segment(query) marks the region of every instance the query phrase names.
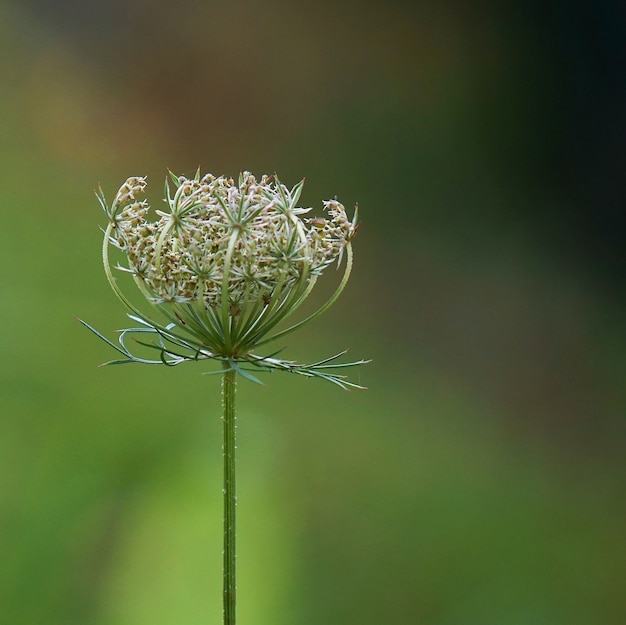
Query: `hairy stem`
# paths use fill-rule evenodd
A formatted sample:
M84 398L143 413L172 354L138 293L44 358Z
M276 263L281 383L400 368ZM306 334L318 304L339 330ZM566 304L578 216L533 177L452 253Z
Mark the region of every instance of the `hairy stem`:
M223 445L224 477L224 539L223 562L223 625L235 625L236 621L235 611L236 597L236 499L235 476L235 448L236 421L235 406L236 372L229 367L228 363L223 363L222 397L223 401L223 426L224 440Z

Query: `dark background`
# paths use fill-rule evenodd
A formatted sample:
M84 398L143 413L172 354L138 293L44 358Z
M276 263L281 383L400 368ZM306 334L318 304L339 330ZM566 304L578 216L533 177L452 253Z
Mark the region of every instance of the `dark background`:
M221 486L219 381L200 366L95 368L113 355L74 320L82 316L109 336L125 323L124 311L106 284L99 257L102 217L92 192L100 182L110 198L129 175L149 175L148 196L156 206L167 169L190 175L198 166L215 174L274 173L290 186L306 175L303 204L317 207L332 195L362 211L353 276L339 302L323 317L290 338L285 355L307 363L350 346L350 356L375 360L355 374L370 390L347 393L319 382L275 375L262 388L243 381L239 390L239 611L241 624L621 625L626 621L624 520L624 177L626 126L625 8L618 2L317 2L101 2L0 1L0 256L2 285L0 464L0 623L106 625L221 622ZM332 271L315 299L332 287Z

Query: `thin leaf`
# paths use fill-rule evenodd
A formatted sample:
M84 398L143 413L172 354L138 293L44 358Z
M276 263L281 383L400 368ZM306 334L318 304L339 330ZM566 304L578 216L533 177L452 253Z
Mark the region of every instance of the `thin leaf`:
M234 370L245 378L260 385L264 385L260 380L239 366L235 360L229 358L228 361L232 369Z

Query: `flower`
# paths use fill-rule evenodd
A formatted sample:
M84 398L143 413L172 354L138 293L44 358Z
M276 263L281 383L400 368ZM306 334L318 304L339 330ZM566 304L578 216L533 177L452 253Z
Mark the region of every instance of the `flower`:
M147 186L146 177L130 177L121 187L109 207L101 190L97 195L108 221L103 244L103 258L107 277L114 291L134 314L128 315L142 326L121 331L120 347L104 339L127 357L122 362L159 362L177 364L184 360L211 358L226 360L245 375L241 362L260 368L295 370L307 366L252 354L253 349L292 331L321 314L335 301L347 283L352 264L351 242L357 230L357 207L352 220L348 219L344 206L335 199L323 202L326 217L307 217L312 209L297 207L304 181L289 189L274 176L262 176L258 181L250 172L242 172L237 183L230 178L208 174L201 177L199 170L193 179L170 174L172 186L166 178L164 199L168 211L156 210L156 221L150 221L150 204L141 198ZM273 334L276 326L306 301L322 271L334 263L340 264L345 254L346 260L343 278L333 296L316 312L293 326ZM131 274L138 288L148 301L166 317L167 324L158 323L140 311L122 292L111 270L108 251L111 244L123 253L126 264L117 267ZM154 361L133 356L124 343L125 334L142 332L157 334L157 343L143 344L160 350L160 360ZM315 364L325 365L335 358Z

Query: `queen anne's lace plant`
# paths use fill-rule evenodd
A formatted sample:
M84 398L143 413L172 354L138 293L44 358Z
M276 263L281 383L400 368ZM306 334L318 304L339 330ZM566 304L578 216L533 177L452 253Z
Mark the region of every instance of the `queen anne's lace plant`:
M328 380L344 388L360 387L334 372L339 368L357 365L366 362L336 363L344 352L310 365L302 365L270 355L259 355L253 351L271 341L284 336L325 311L337 298L347 283L352 265L351 242L357 230L357 206L352 221L347 216L344 206L336 200L324 201L325 217L307 217L311 209L297 207L304 180L290 190L274 176L263 176L258 180L248 172L241 173L237 185L231 178L198 173L192 178L170 174L171 181L165 182L165 211L156 210L157 221L150 221L150 206L142 197L146 187L145 177L131 177L121 187L109 206L100 188L97 196L108 220L103 243L103 258L106 275L113 290L131 312L129 316L138 326L119 330L119 345L110 341L85 322L86 326L117 350L124 357L105 364L140 363L175 365L185 361L211 359L219 360L249 379L258 381L249 370L280 370ZM322 272L333 263L340 264L345 256L345 269L337 290L316 312L287 328L277 331L276 327L306 300ZM142 294L167 320L160 322L143 313L124 295L113 272L109 258L109 246L117 247L125 257L125 265L118 264L117 269L130 273ZM157 350L158 358L150 359L132 353L125 340L133 334L139 344Z
M150 205L141 198L146 186L145 177L128 178L109 206L101 190L97 194L108 221L104 234L102 253L107 280L121 301L130 309L129 317L139 325L119 331L119 345L109 340L85 322L81 322L123 356L106 364L140 363L174 365L187 361L213 359L221 362L224 440L224 565L223 610L224 625L235 625L235 538L236 497L235 490L235 390L237 373L254 381L259 381L249 371L285 371L325 379L345 388L363 388L339 375L336 370L367 362L362 360L348 363L335 362L344 352L310 365L302 365L270 355L260 355L253 351L271 341L282 337L323 313L338 297L348 281L352 265L351 242L357 230L357 210L350 221L343 206L336 199L324 202L326 217L306 217L311 209L297 207L303 183L290 190L275 177L264 176L259 180L246 171L235 185L234 180L209 174L200 177L199 171L193 179L171 175L172 187L166 179L165 194L166 211L156 210L157 221L150 221ZM345 269L336 292L314 313L283 330L276 328L306 300L324 269L345 259ZM139 310L122 291L110 263L109 251L112 245L125 260L116 268L130 274L146 299L166 320L161 322ZM158 358L146 358L131 352L125 339L132 335L138 344L156 351Z

